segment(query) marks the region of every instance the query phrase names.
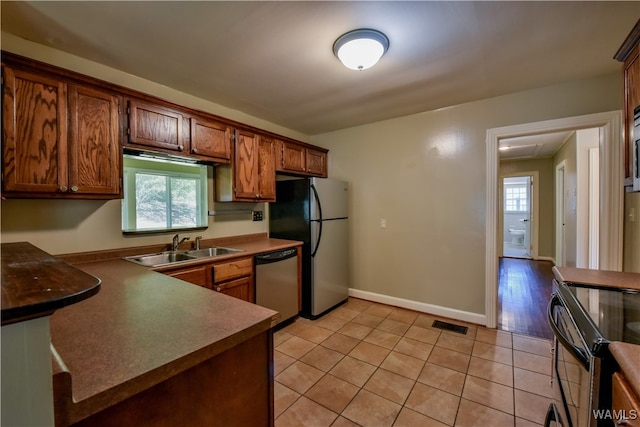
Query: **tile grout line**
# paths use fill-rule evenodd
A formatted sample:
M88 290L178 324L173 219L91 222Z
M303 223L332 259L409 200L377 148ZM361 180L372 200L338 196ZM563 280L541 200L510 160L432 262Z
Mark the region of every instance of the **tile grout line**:
M417 382L432 387L432 386L419 381L420 374L414 379L403 374L385 369L382 365L392 352L396 352L400 354L413 357L413 356L397 351L396 349L400 341L404 338L414 340L432 346L426 359L419 359L423 361L421 372L423 371L430 358L433 351L436 347L462 354L469 357L464 374L465 376L462 389L459 396L455 395L458 400L458 404L453 422L455 424L458 417L461 404L463 399L464 390L469 376L504 386L505 385L491 379L485 379L469 373L470 364L473 357L504 365L504 363L491 359L485 359L477 356L473 356L473 345L469 354L463 351L459 351L459 348L448 348L438 344L441 337L445 336L462 338L470 340L473 342L479 342L501 348L509 348L510 352L512 380L512 394L513 400L512 407L513 413L509 414L476 401L475 403L501 412L511 416L514 423L516 418L515 401L515 395L516 391L515 382L515 362L514 351L521 351L526 353L540 355L524 350L515 350L513 343L513 337L515 334L511 332L495 330L498 333L508 333L511 337L511 347L505 347L495 342L488 343L478 339L477 325L472 325L476 328L473 338L465 335L447 334L445 330L435 329L439 333L434 339L433 345L428 342L418 340L405 336L412 326L423 327L416 325L416 321L423 315L428 318L439 317L423 313L418 313L410 323L394 320L408 326L406 330L401 334L379 329L380 324L389 318L395 308L388 307L392 309L383 317L378 316L380 315L366 313L366 311L376 303L372 303L366 308L361 311L353 310L359 313L350 320L343 318L337 317L343 325L335 330L318 325L312 325L323 329L331 334L319 342L310 341L293 333L285 331L286 327L281 330L290 336L278 344L278 347L288 341L295 336L313 344L313 348L303 354L299 357L295 357L285 353L282 353L295 360L289 366L299 361L317 369L319 369L314 366L300 360L305 356L319 346L332 351L336 351L322 345L325 341L336 334L340 334L358 340L358 343L347 353L338 352L341 356L340 360L335 363L332 368L327 371L322 370L322 376L316 381L303 393L297 393L294 389L293 391L300 395L289 405L281 410L278 418L281 416L303 396L333 413L334 411L318 402L306 396L306 393L310 391L315 385L328 375L334 375L329 372L347 356L368 364L375 368L364 384L361 386L347 382L359 388L355 395L349 401L344 407L341 412L337 414L336 421L339 417L343 417L353 421L349 418L343 416L342 414L359 394L363 389L372 394L388 401L396 405L400 406L400 409L394 418L394 424L403 408L407 408L406 403L411 394L415 389ZM413 382L411 388L401 404L374 393L365 389L366 386L374 376L374 375L381 370L392 373L401 377L409 379ZM383 361L376 365L349 355L358 344L364 342L388 351ZM366 338L371 335L375 331L379 331L400 337L390 349L371 342L365 341ZM370 328L366 335L359 339L339 332L343 327L352 322L356 324ZM382 319L373 326L356 322L353 321L363 314L371 315ZM520 369L539 374L539 372L534 371L524 368L518 368ZM428 415L418 412L421 415L433 419ZM436 389L451 394L448 390ZM291 389L280 382L281 386ZM279 375L289 367L282 369ZM527 339L530 337L517 334ZM444 367L436 363L435 366ZM433 330L433 328L423 328ZM313 323L309 322L310 326Z

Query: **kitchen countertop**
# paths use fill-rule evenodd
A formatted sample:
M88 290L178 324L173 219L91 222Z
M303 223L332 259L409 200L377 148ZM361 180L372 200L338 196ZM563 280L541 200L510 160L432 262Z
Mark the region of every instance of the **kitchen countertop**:
M66 411L71 422L79 420L119 402L202 362L272 327L279 316L277 312L185 282L119 258L98 259L97 253L88 257L95 260L74 264L81 270L102 279L102 291L95 297L55 313L51 318L51 332L54 363L54 387L56 398L56 411ZM230 259L297 245L302 242L263 238L232 245L245 251L215 258Z
M616 360L625 378L637 396L640 396L640 345L623 342L613 342L609 345L609 349Z
M597 288L612 288L640 290L640 273L620 272L601 270L596 270L566 267L553 267L552 270L557 280L569 284L580 284L590 286Z
M1 310L2 325L9 324L49 315L58 309L84 300L96 294L100 288L100 280L41 250L27 242L3 243L1 247L1 277L2 285L0 306Z

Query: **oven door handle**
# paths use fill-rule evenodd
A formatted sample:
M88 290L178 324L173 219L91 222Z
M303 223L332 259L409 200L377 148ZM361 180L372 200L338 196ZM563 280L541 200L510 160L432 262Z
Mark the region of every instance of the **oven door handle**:
M571 355L580 361L587 371L589 371L590 367L589 359L583 350L573 345L563 334L556 323L553 315L554 307L561 305L563 305L558 295L554 294L548 306L548 318L549 324L554 334L563 346L568 350Z

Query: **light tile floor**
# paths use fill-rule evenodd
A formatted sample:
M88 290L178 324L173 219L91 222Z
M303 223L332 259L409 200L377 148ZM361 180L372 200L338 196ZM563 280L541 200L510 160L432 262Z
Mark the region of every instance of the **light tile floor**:
M550 341L514 334L357 299L350 299L347 303L315 321L300 318L274 334L275 427L340 427L353 426L374 427L471 426L514 427L542 425L551 396L550 376L551 372ZM469 327L466 335L431 327L436 319Z

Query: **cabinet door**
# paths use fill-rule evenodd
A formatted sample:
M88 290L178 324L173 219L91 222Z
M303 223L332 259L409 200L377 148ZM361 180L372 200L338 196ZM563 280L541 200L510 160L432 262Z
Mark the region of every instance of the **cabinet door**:
M235 200L246 200L253 201L258 199L259 190L258 185L258 145L257 140L258 136L252 133L239 130L236 135L234 165L234 178Z
M223 293L227 295L241 299L248 302L253 302L255 301L253 289L253 282L250 277L246 277L219 284L214 285L213 288L215 291Z
M314 175L327 177L327 167L326 162L327 156L325 152L320 151L307 148L306 151L306 158L307 172Z
M118 98L108 92L88 87L69 85L69 109L70 113L69 144L69 190L74 193L83 194L120 195L121 191L121 177L122 171L118 132Z
M36 74L4 67L3 104L2 130L3 134L3 190L7 192L30 192L53 193L60 191L67 191L68 183L67 145L66 84L58 80Z
M275 142L273 139L261 136L258 141L258 149L259 153L258 160L259 164L258 173L258 177L259 197L260 201L271 202L275 202L276 198L275 171Z
M218 161L229 163L231 159L231 141L232 129L225 125L217 122L200 118L191 118L190 128L191 132L191 153L200 156L210 157Z
M302 146L285 142L282 142L281 149L281 161L278 167L278 171L289 172L306 172L306 155L305 148Z
M170 151L183 152L184 148L183 133L183 116L180 112L161 106L137 100L129 100L128 105L129 122L128 133L128 142L131 144L163 149Z
M640 43L633 50L625 62L624 71L624 83L625 131L625 177L629 180L624 184L629 185L633 185L633 177L635 170L633 162L635 146L635 141L640 139L640 135L634 135L634 109L640 105Z
M612 389L612 411L615 418L615 425L622 425L630 427L640 427L640 401L627 381L621 373L617 372L613 374Z

